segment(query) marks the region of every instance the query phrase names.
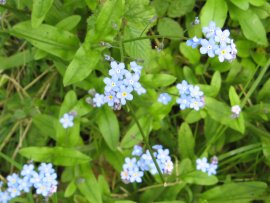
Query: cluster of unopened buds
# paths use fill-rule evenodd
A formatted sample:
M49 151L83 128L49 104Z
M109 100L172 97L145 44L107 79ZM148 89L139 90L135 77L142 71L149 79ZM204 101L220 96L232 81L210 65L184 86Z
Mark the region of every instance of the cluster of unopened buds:
M216 156L215 156L211 159L211 163L208 163L208 161L206 157L199 159L196 160L196 169L203 172L208 174L209 176L211 175L215 175L216 173L216 171L218 167L218 160Z
M224 62L225 60L230 61L231 61L236 58L237 51L236 46L233 41L233 39L229 38L230 34L230 31L226 29L226 30L222 31L221 28L217 27L215 22L211 21L208 27L203 27L202 31L205 35L206 39L194 37L191 39L187 40L187 45L192 47L193 48L200 46L200 53L203 54L208 54L208 56L212 58L213 57L217 55L220 62Z
M111 68L109 72L110 77L105 77L104 80L105 86L104 90L104 94L95 93L93 98L92 103L94 107L100 107L107 103L111 107L116 110L120 110L122 105L125 105L127 101L133 100L132 92L135 91L139 95L146 93L146 90L144 89L139 81L141 73L142 66L138 65L135 61L130 62L130 71L126 69L125 64L123 63L118 63L112 60L110 64Z
M125 162L123 166L123 170L121 173L121 178L124 183L129 183L136 182L141 183L144 172L148 171L153 175L159 174L158 173L158 171L149 151L147 149L145 153L143 153L143 149L141 146L135 145L132 154L135 157L129 158L130 157L125 158ZM162 174L171 174L173 170L174 166L170 156L169 155L169 150L167 149L163 149L162 145L155 145L151 148L154 150L153 154L157 164Z
M0 185L1 186L0 195L0 203L7 203L12 199L19 196L24 192L27 193L31 192L32 186L35 190L36 194L41 195L46 198L50 197L54 193L57 191L57 175L51 164L41 163L36 172L35 168L33 164L28 164L24 165L19 175L14 173L6 177L7 181L5 184L2 181Z

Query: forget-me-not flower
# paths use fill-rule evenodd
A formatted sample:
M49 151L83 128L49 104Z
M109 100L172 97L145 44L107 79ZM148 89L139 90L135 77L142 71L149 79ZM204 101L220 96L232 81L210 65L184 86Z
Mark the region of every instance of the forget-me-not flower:
M66 113L65 113L62 118L59 119L61 120L59 120L63 127L64 129L65 127L65 129L73 126L74 125L73 120L74 120L74 116L70 114Z
M158 98L158 102L162 103L162 104L166 105L171 101L172 97L167 93L164 93L160 94Z

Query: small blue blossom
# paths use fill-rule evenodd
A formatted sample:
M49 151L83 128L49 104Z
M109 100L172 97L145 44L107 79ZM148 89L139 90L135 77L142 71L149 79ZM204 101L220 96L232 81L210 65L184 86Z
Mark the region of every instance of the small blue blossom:
M184 94L189 94L189 83L188 85L187 81L183 80L182 83L178 83L176 86L179 91L179 94L183 95Z
M133 89L135 85L136 86L138 83L139 78L140 80L140 75L138 73L132 74L129 72L127 72L125 76L127 78L124 80L124 84L129 87Z
M104 95L96 93L94 96L93 101L94 106L96 107L100 107L105 103L105 99Z
M134 72L139 74L140 75L141 74L142 66L138 65L135 61L131 62L130 61L130 66L132 71L134 71Z
M209 176L212 175L216 175L217 165L216 164L212 164L212 162L209 166L208 170L207 171L207 172Z
M20 179L19 182L19 187L18 185L19 190L27 193L29 192L32 186L32 183L31 185L29 177L24 177Z
M119 98L122 105L125 105L126 104L126 100L131 100L133 99L133 95L131 94L132 90L132 88L130 87L121 86L119 92L117 92L117 98Z
M200 45L201 45L200 49L200 53L203 54L208 54L208 56L212 58L213 57L217 55L218 55L219 61L222 62L227 61L231 61L236 58L237 50L235 45L232 39L229 38L231 32L227 29L223 31L218 26L217 28L215 22L210 22L208 27L203 27L203 32L206 38L207 39L198 39L195 37L192 39L187 40L187 45L192 47L195 48Z
M2 192L0 189L0 202L3 203L7 203L10 202L8 201L12 199L9 194L8 191Z
M190 102L190 108L191 108L197 111L204 106L204 102L203 104L202 100L195 98L196 99L192 98Z
M190 96L194 98L198 98L199 99L202 95L203 97L203 92L201 91L200 90L199 86L189 86Z
M143 172L138 169L139 168L135 168L131 171L130 172L130 182L135 182L140 183L142 182Z
M135 145L133 149L132 154L134 156L141 156L143 152L143 150L141 146L137 145Z
M19 183L19 179L20 179L18 175L19 174L14 173L8 176L7 177L7 183L8 187L14 187L14 188L18 187Z
M205 158L199 159L197 159L196 162L196 169L202 171L203 172L207 172L207 171L209 167L209 163L207 162L207 158L203 157Z
M212 39L209 40L209 41L205 39L202 39L201 42L202 47L200 49L200 53L203 54L208 54L208 56L212 58L213 57L215 56L215 50L219 47L214 43L216 42Z
M112 78L112 79L107 77L105 78L104 79L104 83L106 84L105 88L104 88L106 92L114 91L118 91L119 87L119 83L118 78Z
M154 145L153 144L152 149L156 150L163 149L163 146L161 145Z
M125 158L125 164L123 165L123 169L126 170L132 170L132 169L137 167L137 162L136 158Z
M124 63L121 63L117 64L117 62L113 61L111 63L111 69L109 71L109 75L115 78L122 79L125 73L125 67Z
M21 175L25 177L31 177L33 172L34 172L34 165L32 164L25 164L23 167L22 172L21 170Z
M176 101L177 104L179 104L179 108L182 110L185 110L186 108L190 108L190 102L192 98L189 96L185 95L181 95Z
M73 120L74 120L74 116L70 114L66 114L68 113L64 114L62 118L59 119L61 120L59 120L63 127L64 129L65 127L65 129L73 126L74 125Z
M138 95L145 94L146 93L146 89L142 87L142 85L140 83L136 83L134 87L134 89L137 93Z
M158 98L158 102L162 103L162 104L166 105L170 102L172 98L171 97L168 93L163 93L161 94L160 94Z
M231 41L229 37L230 35L229 29L228 31L227 29L223 31L219 28L216 30L216 34L214 38L215 41L221 44L226 44L231 42L229 41Z
M192 39L188 39L186 43L187 45L188 46L192 46L190 47L194 48L198 47L201 43L201 39L196 37L197 36L193 37Z
M21 193L19 187L17 186L11 186L13 187L8 187L7 190L8 191L11 198L14 198L20 196Z
M216 23L212 21L210 22L208 27L203 27L202 31L206 37L206 38L210 38L214 36L217 28L216 25Z

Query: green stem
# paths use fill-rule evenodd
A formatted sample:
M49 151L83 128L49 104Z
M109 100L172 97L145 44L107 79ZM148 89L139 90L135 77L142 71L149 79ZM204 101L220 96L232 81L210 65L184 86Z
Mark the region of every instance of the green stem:
M248 92L246 96L241 103L241 108L243 108L248 100L251 96L258 86L262 79L269 67L270 63L270 59L269 59L266 64L261 71L257 78L252 85Z
M132 106L130 103L127 103L128 106L131 112L131 114L135 121L136 125L137 125L140 132L142 136L146 146L148 149L150 153L152 159L154 163L156 168L157 168L159 175L163 183L165 183L162 172L161 171L154 156L153 151L145 134L144 133L142 128L136 116Z
M140 40L149 39L163 38L167 38L180 39L189 39L185 37L173 36L169 36L155 35L151 35L153 36L149 36L139 37L127 40L124 40L121 42L126 43Z
M19 163L12 159L8 156L1 152L0 153L0 157L1 157L7 161L10 162L11 165L14 166L20 170L22 169L22 167Z

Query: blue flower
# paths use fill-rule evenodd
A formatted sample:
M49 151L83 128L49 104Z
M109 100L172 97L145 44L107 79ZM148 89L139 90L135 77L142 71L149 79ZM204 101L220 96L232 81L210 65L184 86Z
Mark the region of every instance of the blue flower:
M229 37L230 33L228 29L227 31L227 29L223 31L219 28L219 29L216 30L216 35L214 37L215 41L221 44L223 44L230 43L230 39Z
M135 182L140 183L142 182L143 172L138 169L139 168L135 168L131 171L130 172L130 182Z
M186 44L188 45L186 46L192 46L190 47L194 48L198 47L201 43L201 39L196 37L197 36L193 37L192 39L187 40Z
M158 98L158 102L159 102L165 105L169 103L170 102L172 98L171 97L168 93L163 93L161 94L160 94Z
M206 37L206 38L210 38L214 36L216 31L216 23L212 21L210 22L208 27L203 27L202 31Z
M14 197L20 196L21 193L19 187L17 186L11 186L13 187L8 187L7 191L8 191L11 198L16 198Z
M228 60L228 61L232 60L233 56L231 54L231 46L230 46L223 44L219 47L219 48L215 50L215 52L218 56L220 62L224 62L224 60Z
M204 106L204 104L201 100L201 99L196 98L192 98L190 102L190 108L191 108L197 111Z
M197 159L196 162L196 169L202 171L203 172L207 172L209 167L209 163L207 162L207 158L203 157L205 158L199 159Z
M32 186L32 182L31 184L29 177L23 177L25 178L21 178L19 181L19 187L18 185L19 190L27 193L29 192Z
M146 92L145 87L144 89L140 83L136 83L134 87L134 89L137 93L139 95L147 93Z
M219 167L215 164L213 164L211 163L208 168L207 172L209 176L211 175L215 175L216 173L217 167Z
M109 71L109 75L113 77L118 79L122 79L125 73L126 72L124 63L121 63L117 64L117 62L113 61L112 61L110 65L111 65L111 69Z
M74 119L73 115L67 114L68 113L64 114L62 118L59 119L61 120L59 120L63 127L64 129L65 127L65 129L73 126L74 125L73 121Z
M131 94L132 90L132 88L123 86L121 86L119 92L117 92L117 98L119 98L122 105L125 105L126 104L126 100L131 100L133 99L133 95Z
M183 110L190 107L190 102L192 98L189 96L185 95L181 95L176 101L177 104L179 104L179 108L182 110Z
M209 41L205 39L202 39L201 42L202 47L200 48L200 52L201 54L205 54L207 53L210 58L211 56L211 58L215 56L215 50L219 47L214 43L216 42L212 39L209 40Z
M119 85L119 83L118 78L114 78L114 77L111 79L107 77L105 78L104 79L104 83L106 84L105 88L104 88L106 92L110 92L111 90L116 91L118 91L120 83Z
M125 86L129 87L133 89L135 85L136 86L138 83L139 85L138 80L140 79L140 75L138 73L132 74L129 72L128 71L125 75L126 78L125 78L123 82Z
M132 71L134 71L134 72L139 74L140 75L141 74L142 66L138 65L135 61L131 62L130 61L130 66Z
M137 162L136 158L125 158L125 164L123 166L124 171L125 170L130 170L128 171L132 170L137 167Z
M8 187L12 187L16 188L19 184L19 179L20 179L18 175L19 174L14 173L8 176L7 177L7 183Z
M141 156L143 152L143 150L141 146L137 145L135 145L132 152L132 155L137 156Z
M0 202L3 203L8 203L9 201L10 199L11 201L11 198L8 192L7 191L3 192L0 190Z
M152 149L159 150L159 149L163 149L163 146L161 145L154 145L153 144Z
M94 106L97 107L102 107L100 106L104 105L105 101L105 98L103 94L98 94L97 92L94 96L93 101Z
M189 94L189 83L188 85L187 81L183 80L182 83L178 83L176 86L179 91L180 96L181 95L185 94Z
M34 165L32 164L26 164L24 165L23 166L23 170L22 168L21 175L24 177L31 177L33 172L34 172Z
M202 95L203 97L203 92L201 91L200 90L199 86L190 86L189 88L190 94L190 96L194 98L198 98L199 99Z

